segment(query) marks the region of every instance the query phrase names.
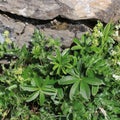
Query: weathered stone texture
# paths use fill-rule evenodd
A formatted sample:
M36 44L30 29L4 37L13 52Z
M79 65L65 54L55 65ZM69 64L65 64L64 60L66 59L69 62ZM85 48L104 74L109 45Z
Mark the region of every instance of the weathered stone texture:
M82 34L83 34L87 31L89 31L89 29L86 25L81 23L76 25L71 24L67 23L61 23L55 19L56 17L61 16L61 18L67 18L67 20L72 20L72 21L76 20L91 19L97 19L101 20L106 23L110 21L111 20L115 22L119 20L120 18L120 0L0 0L0 36L1 34L2 35L3 31L7 29L9 30L11 34L10 38L14 41L20 46L21 46L25 43L29 42L36 26L38 26L39 30L43 32L46 36L50 36L56 39L60 39L62 42L63 47L70 47L71 44L74 37L80 38ZM47 24L43 25L41 20L45 21L46 20L51 20L51 22L49 21L50 26L48 28ZM39 24L33 24L36 20L42 23ZM3 40L1 36L0 37ZM41 27L43 26L44 28Z
M29 40L30 42L33 33L34 33L35 26L34 26L30 24L24 23L19 21L15 21L14 19L9 18L9 17L4 15L0 15L0 33L2 33L6 30L8 30L10 32L10 36L11 40L15 41L15 43L21 47L23 44L28 43Z
M25 16L23 17L28 17L32 18L45 20L50 19L52 19L60 15L61 16L70 19L74 20L89 19L100 19L105 22L109 22L111 19L115 21L118 21L116 20L120 19L120 0L1 0L0 3L0 10L8 12L15 14Z

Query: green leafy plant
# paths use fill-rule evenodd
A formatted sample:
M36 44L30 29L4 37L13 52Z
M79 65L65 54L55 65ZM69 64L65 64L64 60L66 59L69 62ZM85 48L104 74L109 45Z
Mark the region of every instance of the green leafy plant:
M90 85L92 85L92 94L95 95L96 95L99 88L99 84L100 85L104 84L102 80L94 76L93 74L87 77L88 76L83 76L83 74L81 70L80 65L81 64L79 60L79 62L77 68L70 71L69 73L70 75L62 77L59 81L59 84L62 85L66 85L73 84L70 90L70 92L69 96L71 100L72 100L75 93L79 93L76 91L79 91L83 98L88 99L86 100L90 99L90 93L91 95L90 90L89 84Z
M82 36L81 39L73 38L74 45L69 48L65 49L61 49L60 42L52 38L48 38L43 35L39 30L35 30L33 35L32 40L29 46L24 45L22 48L18 48L9 38L9 32L5 31L4 35L5 41L2 43L0 43L0 60L8 60L4 63L0 62L0 119L3 120L7 119L14 120L64 120L119 120L120 112L119 108L120 108L120 67L120 44L117 38L119 38L119 34L115 33L119 31L119 24L115 25L108 23L105 27L99 20L97 24L93 29L92 33L87 33Z
M51 64L53 64L53 71L56 71L57 74L60 75L63 73L63 74L67 74L69 71L69 70L73 68L76 63L76 58L69 54L69 49L66 49L61 53L59 49L56 50L56 54L54 57L53 55L49 56L50 61L51 59Z
M29 92L33 92L32 93L27 99L27 102L30 102L34 100L39 97L39 101L40 105L43 105L45 101L45 95L54 96L56 96L57 92L57 91L54 87L53 89L53 85L54 81L49 79L49 77L45 78L47 79L42 79L41 77L35 76L33 77L33 81L31 85L27 86L21 86L22 89Z

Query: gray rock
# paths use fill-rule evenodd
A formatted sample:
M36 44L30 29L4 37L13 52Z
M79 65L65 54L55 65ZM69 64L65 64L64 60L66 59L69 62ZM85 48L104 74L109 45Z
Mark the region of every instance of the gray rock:
M45 28L44 30L41 30L42 34L43 32L45 36L49 38L50 37L55 38L53 39L57 39L61 41L62 45L63 48L67 48L71 46L73 39L75 36L75 34L74 33L69 31L70 30L53 30L49 28Z
M0 32L0 43L4 43L5 40L2 34Z
M53 24L49 23L50 24L48 28L46 27L48 26L47 24L43 25L38 25L39 30L45 34L45 36L49 37L53 37L55 39L59 39L61 42L63 48L66 48L71 46L74 37L80 38L82 34L83 34L87 31L89 31L89 29L86 25L79 23L81 24L70 24L63 22L63 23L56 20L54 20ZM29 23L24 22L14 19L11 18L5 15L0 15L0 33L2 33L6 30L8 30L10 33L10 39L16 43L19 47L23 46L24 44L28 44L29 41L31 41L31 38L34 32L34 30L36 27L36 26ZM0 36L1 42L3 42L3 38L4 37ZM44 27L44 28L41 27L45 26Z
M4 33L2 32L6 29L10 31L10 38L19 46L21 46L26 43L27 44L31 39L33 33L36 26L33 22L29 22L19 19L21 16L26 17L23 19L37 20L35 19L42 20L49 20L53 19L58 16L69 19L73 20L92 19L99 19L107 23L111 20L115 22L119 20L120 18L120 0L0 0L0 33ZM69 25L65 23L63 24L60 23L55 20L53 23L55 25L47 27L48 26L44 25L40 24L39 30L43 32L47 37L50 36L56 39L60 39L62 43L62 47L70 47L72 43L74 37L81 38L81 35L85 33L86 31L90 31L88 27L82 24L73 25ZM2 34L0 34L0 42L2 43L4 40L2 36ZM14 17L8 17L9 15ZM44 29L41 27L44 26ZM17 20L16 18L17 15ZM29 19L32 18L34 19Z
M99 19L105 22L110 22L108 21L112 20L115 22L119 20L120 18L120 0L7 0L3 0L1 1L0 2L0 9L1 11L5 11L14 14L21 15L25 17L27 17L44 20L52 19L60 15L62 17L74 20L89 19Z
M31 39L32 35L34 32L35 26L34 26L30 24L24 23L19 21L13 20L15 19L9 18L10 17L4 15L0 15L0 32L2 33L6 30L8 30L10 32L10 36L9 36L12 41L15 41L16 44L21 47L22 45L26 43L27 44Z
M59 28L55 29L48 28L40 29L40 30L43 34L49 38L49 37L60 40L62 45L62 48L68 48L72 45L73 41L73 40L75 37L79 39L80 39L83 34L87 32L90 32L90 28L82 24L75 25L71 25L65 26L67 27L66 29L60 24ZM60 29L60 28L64 28L64 29ZM63 24L64 26L64 23Z

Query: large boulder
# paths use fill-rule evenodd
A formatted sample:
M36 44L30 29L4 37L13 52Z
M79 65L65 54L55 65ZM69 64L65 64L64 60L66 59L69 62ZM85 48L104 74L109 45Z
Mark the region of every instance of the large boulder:
M38 19L45 20L52 19L58 16L74 20L89 19L99 19L107 23L108 22L111 20L112 20L115 22L119 20L120 18L120 0L1 0L0 3L0 10L2 11L11 12L9 13L20 15L26 17Z

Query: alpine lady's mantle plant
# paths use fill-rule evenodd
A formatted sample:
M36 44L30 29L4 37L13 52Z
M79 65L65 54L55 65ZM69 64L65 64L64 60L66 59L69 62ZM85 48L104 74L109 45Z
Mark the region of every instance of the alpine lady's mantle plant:
M0 44L0 58L9 60L8 64L1 64L0 71L0 118L3 120L7 119L14 120L43 120L41 119L48 120L99 120L119 120L120 114L120 75L120 43L114 39L120 36L115 32L120 30L110 23L104 27L102 23L98 21L98 24L94 28L91 34L87 33L83 35L81 39L73 39L74 44L71 48L62 50L60 48L60 42L51 38L48 39L36 29L29 47L23 46L21 49L15 46L9 38L9 32L4 32L5 42Z

